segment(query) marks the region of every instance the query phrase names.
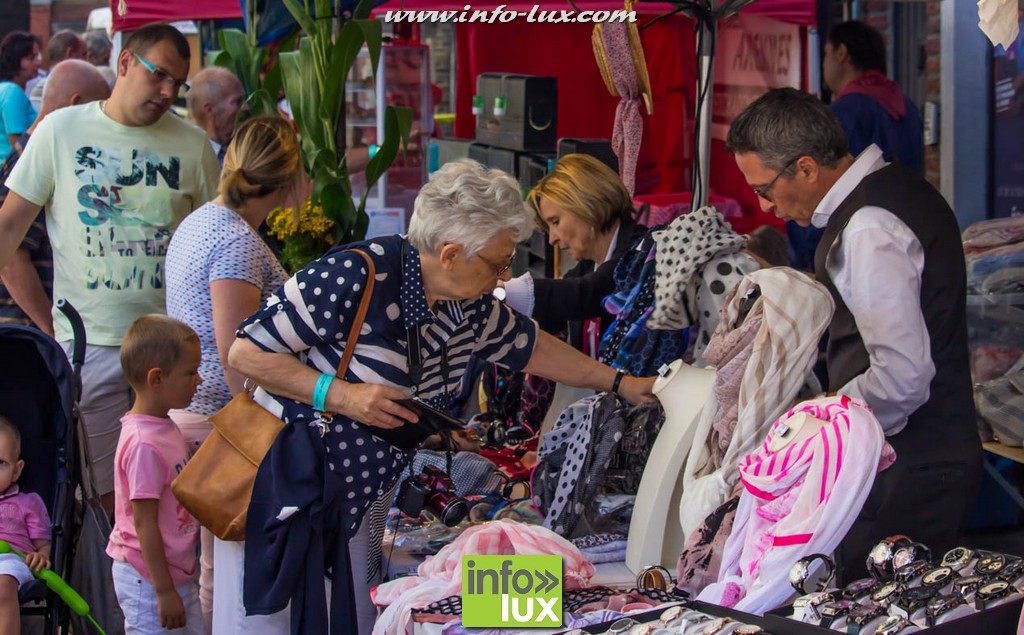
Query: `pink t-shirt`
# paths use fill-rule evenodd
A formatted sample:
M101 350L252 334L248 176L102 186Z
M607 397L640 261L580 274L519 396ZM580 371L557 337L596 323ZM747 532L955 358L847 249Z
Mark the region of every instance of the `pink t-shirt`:
M36 551L32 540L51 540L51 523L43 500L36 493L21 493L17 484L13 484L0 495L0 540L5 540L15 549L27 554Z
M161 418L127 413L121 420L122 426L115 456L115 523L106 551L113 559L129 563L148 581L153 582L142 556L140 542L134 526L132 500L158 499L158 522L170 575L176 587L195 579L196 571L196 544L198 533L198 523L177 500L170 489L171 482L187 463L186 445L180 431L170 418Z

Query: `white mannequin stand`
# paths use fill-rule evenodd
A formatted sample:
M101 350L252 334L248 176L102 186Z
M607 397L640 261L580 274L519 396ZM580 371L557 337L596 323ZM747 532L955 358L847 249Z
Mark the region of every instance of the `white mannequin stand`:
M679 522L679 502L683 486L682 479L684 463L690 451L702 409L710 394L715 374L714 369L699 369L677 360L672 363L668 374L656 380L653 390L665 410L665 421L652 448L640 483L632 516L627 543L626 565L635 573L647 565L661 565L673 572L686 539Z

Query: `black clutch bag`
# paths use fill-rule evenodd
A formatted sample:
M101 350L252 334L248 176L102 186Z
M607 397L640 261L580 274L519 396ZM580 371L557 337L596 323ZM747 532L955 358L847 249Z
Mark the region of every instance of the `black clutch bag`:
M464 422L437 409L418 399L408 398L394 401L417 414L419 420L415 423L408 423L395 428L388 428L372 427L372 434L397 448L408 450L416 448L432 435L447 431L462 430L466 427Z

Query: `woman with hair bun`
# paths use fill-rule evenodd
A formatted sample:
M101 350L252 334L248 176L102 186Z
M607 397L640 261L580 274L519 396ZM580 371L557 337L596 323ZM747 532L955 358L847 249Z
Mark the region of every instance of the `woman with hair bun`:
M199 335L202 355L200 374L203 380L187 411L172 412L192 453L211 431L208 418L226 405L243 387L244 377L227 367L227 355L239 324L258 310L262 301L289 278L256 230L271 212L299 192L303 177L299 144L292 127L279 117L255 117L239 126L226 152L216 198L190 213L175 231L166 255L167 314L189 325ZM202 535L200 594L204 615L209 623L212 610L212 575L213 537L204 527Z

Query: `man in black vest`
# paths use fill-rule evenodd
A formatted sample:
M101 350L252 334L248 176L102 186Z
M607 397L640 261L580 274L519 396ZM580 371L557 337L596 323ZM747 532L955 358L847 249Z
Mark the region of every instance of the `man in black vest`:
M981 458L969 372L965 307L965 264L955 215L940 194L917 173L898 164L886 164L880 149L872 144L856 158L849 154L846 137L836 116L815 97L791 88L772 90L748 106L732 124L726 143L744 177L761 199L761 209L804 226L813 225L825 230L815 256L815 277L828 287L836 303L827 355L829 390L865 402L873 411L898 455L896 463L878 476L866 503L838 553L845 581L864 575L865 560L873 544L890 535L905 534L940 553L956 545L980 482Z

